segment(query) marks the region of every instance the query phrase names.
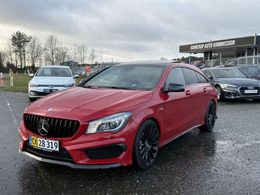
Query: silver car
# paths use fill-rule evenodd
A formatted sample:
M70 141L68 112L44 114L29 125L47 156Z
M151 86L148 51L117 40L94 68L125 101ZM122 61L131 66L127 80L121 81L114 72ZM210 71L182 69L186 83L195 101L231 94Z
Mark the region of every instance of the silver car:
M73 76L73 75L69 67L63 66L57 66L52 65L50 66L43 66L39 68L35 75L31 75L29 76L33 76L28 85L28 95L30 100L33 101L37 98L39 98L50 93L63 90L76 85L76 81L74 80L79 76L77 75Z

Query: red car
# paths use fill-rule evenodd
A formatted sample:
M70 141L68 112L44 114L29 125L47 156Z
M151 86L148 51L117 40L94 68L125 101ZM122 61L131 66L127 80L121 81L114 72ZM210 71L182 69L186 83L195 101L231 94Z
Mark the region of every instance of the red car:
M159 148L192 129L197 127L205 131L212 131L216 120L217 100L217 93L203 74L198 68L185 64L177 64L158 61L142 61L116 65L107 68L83 82L77 87L49 95L33 103L26 108L19 129L22 140L19 147L21 153L40 161L69 166L75 168L106 168L131 165L134 161L142 169L149 168L154 162L157 157Z

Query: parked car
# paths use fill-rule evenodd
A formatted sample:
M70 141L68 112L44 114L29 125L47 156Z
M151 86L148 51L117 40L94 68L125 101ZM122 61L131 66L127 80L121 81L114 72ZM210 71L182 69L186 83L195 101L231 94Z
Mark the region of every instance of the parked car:
M193 61L189 64L196 66L196 67L201 69L205 66L204 65L203 61L199 60L195 60L197 61Z
M59 91L75 86L76 83L74 79L78 77L78 75L73 76L71 71L69 67L65 66L57 66L51 65L53 66L43 66L39 68L35 75L31 75L29 76L33 77L30 81L28 85L28 95L30 100L33 101L37 98L39 98L48 94Z
M205 63L204 67L210 67L223 66L223 65L219 60L215 60L213 59L211 60L207 60Z
M169 63L161 61L142 61L116 65L108 67L96 75L73 88L44 97L28 106L25 110L19 129L22 140L19 147L21 153L40 161L69 166L75 168L106 168L131 165L134 161L142 169L147 169L153 164L157 157L159 148L192 129L197 127L205 131L212 131L216 120L217 102L217 92L198 68L190 65Z
M218 68L214 67L216 68L206 68L202 70L205 75L210 79L217 90L218 94L218 99L222 100L225 99L260 99L260 84L259 80L253 79L248 78L238 70L235 68Z

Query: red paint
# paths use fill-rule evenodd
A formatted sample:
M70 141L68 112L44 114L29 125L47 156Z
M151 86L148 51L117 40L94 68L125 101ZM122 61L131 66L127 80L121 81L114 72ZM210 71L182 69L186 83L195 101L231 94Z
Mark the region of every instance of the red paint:
M30 105L24 112L27 113L57 118L71 119L80 121L80 128L74 136L69 138L46 138L49 139L60 140L60 145L68 151L76 164L102 164L119 163L124 166L132 164L132 154L133 144L139 127L145 119L153 118L158 124L160 128L160 146L164 145L185 132L192 127L199 126L204 124L204 117L210 101L212 100L217 103L217 97L215 89L208 83L204 83L189 85L185 87L185 92L172 92L167 94L162 91L164 84L170 70L175 67L187 67L203 74L200 70L193 66L182 64L168 64L156 88L151 91L143 91L111 89L90 89L78 87L44 97ZM116 113L125 111L132 112L132 116L129 121L126 127L116 133L107 133L85 134L89 121L101 118ZM115 144L125 144L128 149L117 158L101 160L92 160L87 157L84 151L89 148L94 148L102 146L112 145ZM26 129L23 122L21 122L19 130L22 140L19 146L22 151L24 144L32 133Z

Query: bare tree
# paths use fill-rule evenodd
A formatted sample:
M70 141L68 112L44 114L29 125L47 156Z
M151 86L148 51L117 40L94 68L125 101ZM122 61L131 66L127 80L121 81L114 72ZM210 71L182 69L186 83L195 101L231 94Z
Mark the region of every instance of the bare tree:
M77 46L77 51L79 58L80 63L83 64L85 63L86 56L87 56L88 49L85 44L81 44Z
M91 62L92 65L96 57L95 50L96 49L92 49L90 53L89 58Z
M1 51L0 52L0 71L2 71L2 67L3 68L6 57L6 53Z
M58 64L62 64L67 60L69 49L65 47L60 46L59 48L58 46L56 51L55 58L55 62Z
M6 62L11 63L9 64L13 64L13 55L14 51L13 50L10 41L9 43L6 49L5 48L6 58Z
M47 38L44 50L45 60L48 63L53 64L51 65L55 64L55 56L57 51L58 43L58 39L53 35L51 35Z
M39 61L41 57L43 52L43 48L41 42L35 37L33 37L31 41L28 45L28 53L30 61L32 66L36 66L34 65L36 64L38 60Z

